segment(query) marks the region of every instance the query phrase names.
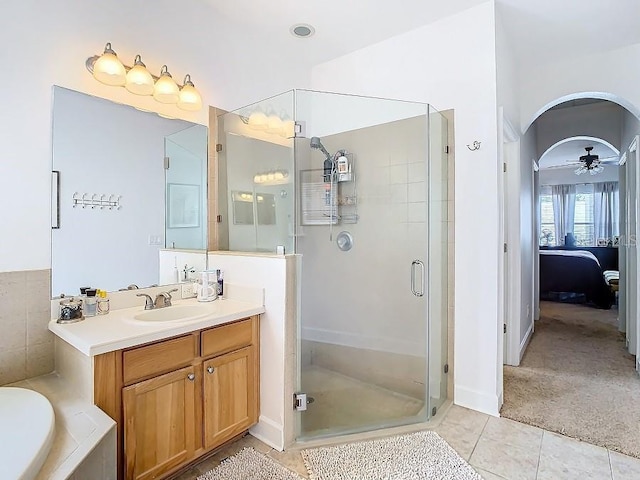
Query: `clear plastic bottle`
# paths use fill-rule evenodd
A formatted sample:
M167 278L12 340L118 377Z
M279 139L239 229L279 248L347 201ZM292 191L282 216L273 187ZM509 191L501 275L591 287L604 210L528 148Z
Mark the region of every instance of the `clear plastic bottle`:
M84 310L84 315L87 317L91 317L96 315L97 311L97 299L96 295L97 291L96 289L86 289L86 297L84 300L85 305Z
M109 313L110 309L109 298L107 298L107 292L103 290L98 290L97 307L97 315L105 315Z

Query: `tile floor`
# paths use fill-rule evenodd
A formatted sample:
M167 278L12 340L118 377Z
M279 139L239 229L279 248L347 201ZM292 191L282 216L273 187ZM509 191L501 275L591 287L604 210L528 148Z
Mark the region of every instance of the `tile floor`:
M492 417L457 406L452 406L435 430L487 480L570 480L574 479L617 480L640 480L640 459L630 457L596 446L506 419ZM283 452L278 452L251 436L247 436L226 447L213 456L180 475L174 480L193 480L199 475L213 468L223 460L246 446L250 446L270 456L283 465L308 478L299 450L293 449Z

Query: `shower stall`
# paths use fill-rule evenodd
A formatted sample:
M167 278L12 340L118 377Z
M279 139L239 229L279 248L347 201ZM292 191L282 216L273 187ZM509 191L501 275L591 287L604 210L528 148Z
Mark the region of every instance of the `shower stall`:
M218 226L220 250L298 254L297 370L295 376L296 439L303 440L423 422L434 416L447 397L448 265L448 198L447 119L427 104L296 89L220 116L218 133L226 146L218 159L218 211L228 212L228 220Z

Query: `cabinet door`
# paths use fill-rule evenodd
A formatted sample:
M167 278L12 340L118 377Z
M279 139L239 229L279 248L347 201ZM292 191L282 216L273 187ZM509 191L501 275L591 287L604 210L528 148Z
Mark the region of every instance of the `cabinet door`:
M126 480L143 480L156 478L176 466L192 459L194 455L195 427L195 411L196 371L192 365L130 386L123 389L124 444L126 476Z
M210 449L239 434L257 422L257 408L255 367L255 347L251 346L208 360L203 363L204 431L204 443L205 449Z

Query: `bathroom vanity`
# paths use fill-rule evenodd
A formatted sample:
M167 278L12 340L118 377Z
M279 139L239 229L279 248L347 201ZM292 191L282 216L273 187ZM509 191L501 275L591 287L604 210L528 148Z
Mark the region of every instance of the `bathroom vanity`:
M78 323L63 325L51 321L50 328L58 337L57 346L61 375L90 377L77 384L106 413L117 422L118 479L136 480L164 478L244 432L259 421L259 314L265 312L262 304L225 299L203 305L192 300L179 302L162 310L194 308L198 313L198 318L163 321L138 320L147 314L139 307L116 310L105 316L90 318Z

